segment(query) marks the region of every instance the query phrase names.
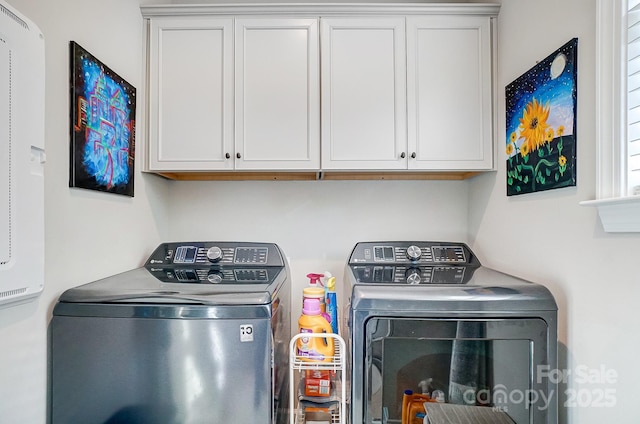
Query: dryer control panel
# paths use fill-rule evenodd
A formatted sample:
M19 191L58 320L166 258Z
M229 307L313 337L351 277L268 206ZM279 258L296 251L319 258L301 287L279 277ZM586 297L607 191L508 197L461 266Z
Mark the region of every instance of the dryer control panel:
M480 265L478 260L468 247L462 243L447 242L408 241L404 242L361 242L356 245L349 259L349 264L378 264L382 263L395 264L405 264L409 263L422 264L432 264L436 263Z
M398 241L394 242L363 242L356 244L347 263L358 283L417 284L464 284L471 276L474 270L480 266L480 262L465 244L453 242L409 241Z

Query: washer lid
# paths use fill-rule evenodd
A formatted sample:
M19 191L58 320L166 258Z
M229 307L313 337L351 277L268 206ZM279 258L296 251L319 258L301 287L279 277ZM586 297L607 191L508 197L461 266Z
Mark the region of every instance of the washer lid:
M60 296L59 301L66 303L151 303L158 304L163 303L218 305L263 305L271 303L277 291L287 278L285 269L271 270L270 274L275 274L271 280L267 282L246 284L242 283L210 283L166 282L153 275L151 271L144 268L139 268L67 290Z
M65 303L137 303L160 304L242 305L265 305L271 303L279 289L288 278L288 271L281 252L277 245L269 243L208 242L182 242L178 243L164 243L157 247L143 267L112 276L65 291L58 301Z

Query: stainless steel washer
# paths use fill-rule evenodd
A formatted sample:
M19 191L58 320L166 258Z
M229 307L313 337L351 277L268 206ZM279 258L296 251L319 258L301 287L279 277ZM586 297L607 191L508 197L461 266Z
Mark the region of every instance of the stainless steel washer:
M143 267L68 290L62 294L54 309L50 330L50 408L52 424L102 423L189 424L216 423L283 423L287 422L288 382L288 342L290 338L290 278L284 255L277 245L268 243L210 242L163 243L153 253Z
M442 395L447 403L459 405L467 411L483 406L507 415L517 424L557 424L557 386L548 378L549 371L557 368L557 306L551 293L543 286L483 267L470 249L464 243L419 241L363 242L355 246L345 267L343 300L348 304L345 334L351 353L351 424L400 423L404 391Z

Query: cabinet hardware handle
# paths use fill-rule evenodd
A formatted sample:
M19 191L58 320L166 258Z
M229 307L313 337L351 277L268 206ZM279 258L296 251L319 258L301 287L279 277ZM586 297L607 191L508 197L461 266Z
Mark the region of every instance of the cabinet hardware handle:
M415 159L416 158L416 154L417 153L413 152L412 151L411 158Z
M225 154L225 158L228 159L231 157L229 153L228 152Z
M236 156L239 160L241 158L241 154L238 152L236 155Z
M402 152L400 156L401 158L405 158L406 154L405 156L405 152Z

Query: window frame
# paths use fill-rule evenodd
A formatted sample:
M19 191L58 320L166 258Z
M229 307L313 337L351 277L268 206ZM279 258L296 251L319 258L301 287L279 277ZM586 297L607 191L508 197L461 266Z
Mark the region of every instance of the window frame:
M596 207L605 232L640 232L640 195L631 196L626 194L626 103L625 99L626 83L623 74L626 69L622 65L622 61L626 59L626 18L627 0L596 0L596 135L596 200L581 201L579 205Z

